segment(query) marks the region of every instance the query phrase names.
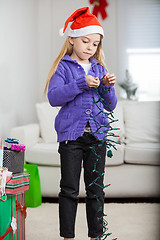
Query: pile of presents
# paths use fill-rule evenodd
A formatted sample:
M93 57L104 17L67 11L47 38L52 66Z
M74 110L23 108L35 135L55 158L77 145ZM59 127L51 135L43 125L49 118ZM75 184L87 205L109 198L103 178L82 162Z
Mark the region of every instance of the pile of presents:
M5 141L0 138L0 240L4 239L5 240L25 240L25 219L27 215L26 208L27 210L27 201L29 207L30 200L32 202L31 196L28 196L28 199L25 198L25 191L27 194L29 187L31 178L30 177L30 173L24 170L24 159L25 145L18 143L20 142L16 139L7 138Z

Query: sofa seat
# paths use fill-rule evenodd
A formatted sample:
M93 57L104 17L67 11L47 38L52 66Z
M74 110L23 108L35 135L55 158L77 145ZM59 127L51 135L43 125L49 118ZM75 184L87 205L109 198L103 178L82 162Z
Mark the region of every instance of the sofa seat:
M31 147L28 147L27 151L25 153L25 161L29 163L41 165L54 166L60 166L60 161L58 151L58 143L38 143Z
M109 166L105 168L105 173L104 184L106 185L110 184L112 185L104 189L106 199L107 198L131 198L156 197L160 196L159 179L160 181L160 166L145 165L131 164L124 164L117 166ZM38 167L40 176L41 185L41 189L44 197L57 197L60 190L60 167L43 166L39 165ZM85 197L85 188L83 178L83 167L82 169L80 182L80 186L79 197Z
M158 143L150 143L147 142L143 143L128 143L125 147L125 154L124 159L126 163L141 164L158 165L160 165L160 144Z
M56 166L60 167L60 158L58 152L58 148L59 144L57 143L46 143L48 144L41 142L43 143L38 143L33 146L27 148L27 150L25 153L25 161L28 163L36 164L40 165L49 166ZM113 153L113 157L111 158L107 158L106 161L106 165L109 166L116 165L120 165L124 163L124 144L116 146L117 150L117 151L113 149L112 151Z

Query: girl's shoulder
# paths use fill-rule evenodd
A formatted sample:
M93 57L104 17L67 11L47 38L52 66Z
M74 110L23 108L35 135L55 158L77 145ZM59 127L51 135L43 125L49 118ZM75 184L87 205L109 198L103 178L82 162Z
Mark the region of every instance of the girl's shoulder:
M65 55L60 61L57 67L56 72L57 73L60 75L66 75L71 72L75 72L76 66L77 68L77 63L76 61L71 59L69 55Z
M56 70L58 71L61 70L59 71L64 71L68 68L69 62L72 62L73 61L70 57L69 55L63 55L65 56L61 58L60 62L59 62Z
M63 56L58 65L58 67L63 68L63 69L68 68L68 67L71 63L75 63L75 61L71 59L72 58L68 55L64 55L64 58Z

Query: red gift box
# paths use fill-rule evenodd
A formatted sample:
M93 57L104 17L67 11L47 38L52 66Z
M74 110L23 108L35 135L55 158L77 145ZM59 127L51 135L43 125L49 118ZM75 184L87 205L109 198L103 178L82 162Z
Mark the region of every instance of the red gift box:
M22 172L24 173L14 174L13 174L11 178L6 184L6 186L5 191L7 195L11 195L21 193L28 190L29 188L30 174L28 173Z

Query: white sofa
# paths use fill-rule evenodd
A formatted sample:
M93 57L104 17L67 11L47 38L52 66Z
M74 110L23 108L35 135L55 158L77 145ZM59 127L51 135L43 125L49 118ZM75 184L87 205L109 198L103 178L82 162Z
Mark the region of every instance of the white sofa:
M117 145L118 151L113 150L113 158L106 158L105 180L105 184L111 184L111 186L105 189L106 197L113 198L156 198L160 197L160 190L159 186L160 180L160 112L160 102L149 102L125 101L119 101L114 112L114 117L120 120L116 123L113 124L121 129L117 132L119 136L117 140L121 142L121 145ZM11 130L11 137L17 138L26 145L25 160L27 163L36 164L38 165L41 183L42 196L47 197L57 197L59 192L60 170L60 163L58 151L58 144L56 141L57 137L54 128L54 118L58 111L58 108L53 108L46 102L36 104L36 109L39 122L31 124L25 126L15 127ZM85 197L85 191L83 181L83 168L82 170L80 185L80 197Z

